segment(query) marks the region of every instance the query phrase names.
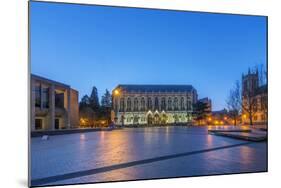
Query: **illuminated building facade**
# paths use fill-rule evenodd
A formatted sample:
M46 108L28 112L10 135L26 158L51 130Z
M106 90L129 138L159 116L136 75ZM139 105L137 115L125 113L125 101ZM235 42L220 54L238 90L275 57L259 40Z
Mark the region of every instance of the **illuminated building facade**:
M252 123L255 124L267 124L267 119L268 105L267 101L268 99L268 95L267 84L260 86L259 81L259 74L257 69L254 73L249 70L247 75L242 75L242 100L243 106L247 109L246 111L243 107L242 110L242 123L245 124L250 124L249 111L249 109L251 110L252 114Z
M79 116L78 95L78 91L74 90L68 85L51 80L35 75L31 75L31 101L31 131L55 130L60 129L65 129L74 128L79 125Z
M192 119L192 104L197 101L197 91L193 86L189 85L118 85L113 91L112 95L113 97L113 108L111 117L114 122L119 125L132 125L145 124L149 125L154 124L163 124L186 123L191 123Z

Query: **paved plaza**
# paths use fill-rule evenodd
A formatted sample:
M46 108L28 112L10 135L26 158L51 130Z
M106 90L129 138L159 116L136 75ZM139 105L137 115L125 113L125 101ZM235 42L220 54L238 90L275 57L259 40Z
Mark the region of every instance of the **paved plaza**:
M118 130L93 132L51 136L49 140L43 140L39 137L31 138L31 170L32 186L41 185L52 185L69 184L93 182L101 182L127 180L161 178L187 176L209 175L220 174L267 171L267 142L250 142L208 134L208 127L150 127L148 128L126 128Z

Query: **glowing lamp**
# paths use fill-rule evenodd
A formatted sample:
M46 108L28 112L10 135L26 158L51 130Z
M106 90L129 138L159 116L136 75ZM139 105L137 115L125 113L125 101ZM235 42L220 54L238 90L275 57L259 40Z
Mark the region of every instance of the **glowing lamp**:
M115 89L117 90L114 90L114 95L119 95L120 94L119 90Z

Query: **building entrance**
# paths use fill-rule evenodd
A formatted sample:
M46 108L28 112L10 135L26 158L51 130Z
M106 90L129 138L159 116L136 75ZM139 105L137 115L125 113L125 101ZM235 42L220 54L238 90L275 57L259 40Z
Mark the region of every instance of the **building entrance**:
M58 118L56 118L55 121L55 129L59 129L60 125L59 127L60 123L60 122Z
M147 117L147 121L148 125L151 125L153 123L153 119L151 114L150 113Z

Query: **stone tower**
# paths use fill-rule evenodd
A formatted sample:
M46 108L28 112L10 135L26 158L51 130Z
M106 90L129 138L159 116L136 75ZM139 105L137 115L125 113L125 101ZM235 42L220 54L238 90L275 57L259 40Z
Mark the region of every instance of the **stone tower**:
M254 94L256 90L259 86L259 79L258 72L257 68L256 71L252 71L249 69L247 74L246 75L242 74L242 95L245 96L250 94L250 95Z

